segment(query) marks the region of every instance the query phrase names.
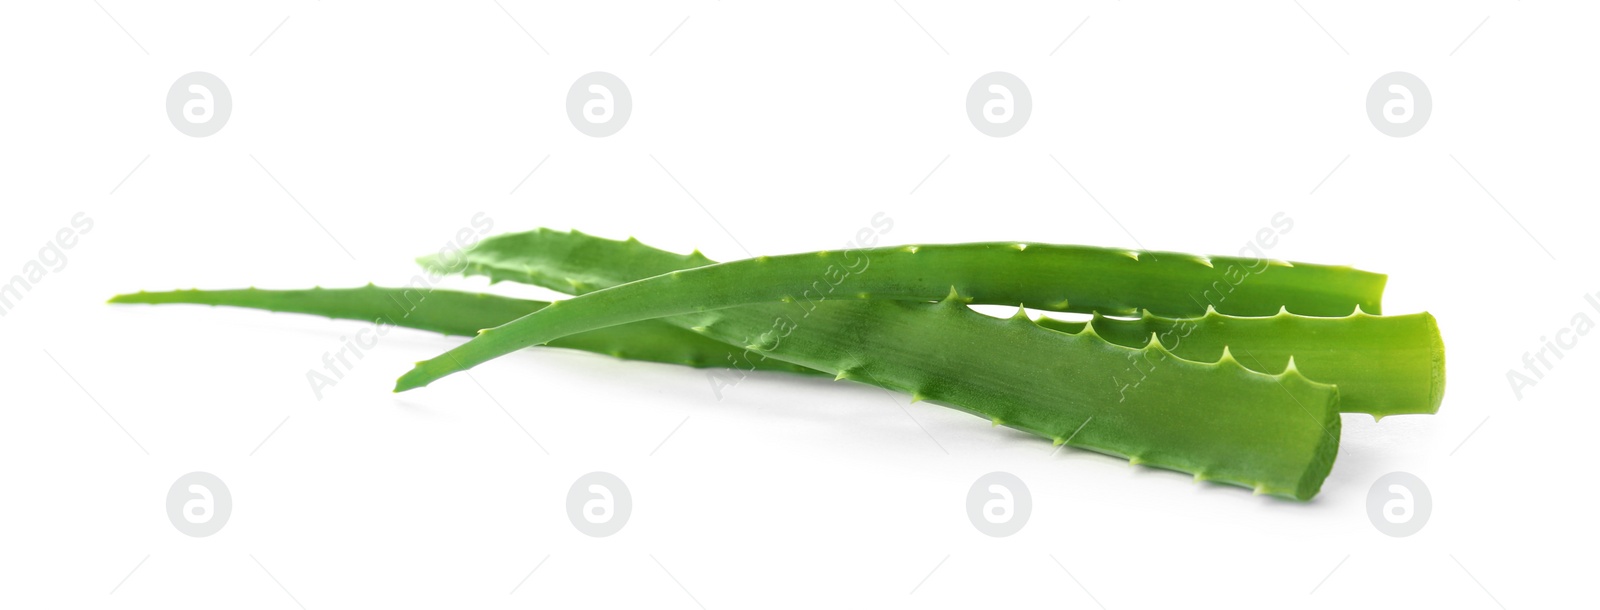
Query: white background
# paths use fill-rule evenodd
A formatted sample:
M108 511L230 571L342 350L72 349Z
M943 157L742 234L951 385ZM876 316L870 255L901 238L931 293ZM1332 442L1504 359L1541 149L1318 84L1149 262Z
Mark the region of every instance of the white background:
M575 607L627 602L658 608L882 606L1149 608L1178 606L1535 608L1574 605L1596 569L1590 448L1598 417L1592 386L1600 336L1586 336L1518 401L1505 375L1581 312L1600 321L1582 295L1596 292L1596 9L1582 3L1118 3L746 2L572 3L143 3L103 1L9 4L0 10L4 118L0 120L0 281L20 272L78 211L95 221L67 259L0 319L0 489L0 593L15 607ZM703 371L553 350L524 351L430 387L396 397L393 377L458 341L412 330L392 332L319 402L304 377L361 324L239 310L104 306L106 296L137 289L337 286L408 281L412 257L437 249L482 211L500 232L565 227L725 259L839 247L880 210L895 219L887 243L1025 240L1232 254L1281 211L1296 223L1269 255L1388 272L1387 312L1433 311L1448 344L1450 388L1438 416L1347 417L1338 462L1316 501L1293 504L1069 449L867 386L756 375L716 399ZM610 538L581 536L564 514L567 487L591 470L617 474L634 496L632 519ZM1033 516L1017 536L984 537L965 515L967 487L991 470L1017 474L1033 493ZM182 536L164 514L168 486L188 471L214 472L232 490L234 513L219 534ZM631 89L634 113L618 135L592 139L567 121L564 97L577 76L602 69ZM981 135L965 116L966 91L982 73L1015 73L1032 91L1033 117L1011 138ZM210 138L183 136L165 116L167 88L192 70L217 74L234 96L231 120ZM1416 136L1386 137L1365 116L1367 88L1391 71L1415 73L1432 91L1433 115ZM1432 490L1432 520L1408 539L1382 535L1365 514L1369 486L1391 471L1413 472ZM496 286L504 294L549 296L527 288Z

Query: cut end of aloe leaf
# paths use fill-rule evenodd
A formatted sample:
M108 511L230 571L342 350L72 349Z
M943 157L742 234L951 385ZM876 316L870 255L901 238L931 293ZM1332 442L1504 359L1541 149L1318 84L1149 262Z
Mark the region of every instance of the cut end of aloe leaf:
M1311 462L1293 494L1292 498L1301 501L1309 501L1319 493L1324 482L1331 472L1338 450L1339 440L1341 436L1342 420L1338 406L1338 393L1336 387L1328 399L1328 404L1323 411L1329 415L1322 422L1327 434L1323 435Z
M1433 414L1437 412L1442 402L1446 387L1445 348L1441 334L1438 330L1436 318L1427 312L1423 313L1431 332L1432 343L1431 347L1432 363L1431 387L1428 414Z

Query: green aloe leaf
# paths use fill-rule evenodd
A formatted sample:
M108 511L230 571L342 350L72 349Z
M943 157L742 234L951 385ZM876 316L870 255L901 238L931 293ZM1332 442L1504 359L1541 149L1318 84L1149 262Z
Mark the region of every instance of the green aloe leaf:
M935 301L953 287L981 304L1020 305L1041 310L1135 316L1145 311L1173 317L1203 316L1209 309L1236 316L1271 316L1283 309L1305 316L1347 316L1357 309L1379 315L1386 276L1348 267L1231 257L1209 257L1167 252L1144 252L1083 246L1005 242L850 249L756 258L718 264L696 251L684 256L641 245L635 238L616 242L583 234L542 229L486 238L463 256L426 256L418 261L436 271L487 275L492 279L534 284L570 294L583 294L678 271L711 266L677 279L726 291L712 296L771 302L787 297L798 301L865 298ZM626 270L632 275L623 281L613 270Z
M1249 369L1270 374L1284 373L1292 356L1303 375L1341 388L1340 411L1370 414L1377 418L1400 414L1437 413L1445 388L1444 350L1435 319L1427 313L1377 317L1359 309L1345 317L1314 317L1292 314L1282 309L1268 317L1227 316L1208 307L1200 317L1168 318L1145 312L1134 320L1094 315L1094 332L1106 340L1129 347L1144 347L1154 334L1177 357L1200 362L1217 362L1227 354ZM652 248L635 240L615 241L572 232L541 230L492 237L464 254L446 260L434 255L418 259L423 266L438 273L459 273L540 286L571 294L584 294L637 279L716 263L698 252L682 255ZM1046 318L1037 320L1042 327L1075 334L1083 331L1087 323ZM1118 380L1133 387L1144 377L1139 366L1130 364ZM660 319L687 329L698 325L690 315ZM740 338L738 345L753 343L754 336Z
M1331 468L1339 435L1338 390L1307 379L1292 367L1275 376L1254 372L1231 360L1203 364L1177 358L1156 343L1139 349L1113 344L1088 333L1072 334L1043 328L1021 316L1002 321L971 311L959 297L936 304L893 301L823 301L806 310L798 303L736 307L669 317L662 320L768 356L977 414L995 423L1031 432L1060 443L1127 458L1132 462L1191 473L1198 479L1242 485L1263 493L1301 499L1313 497ZM486 240L462 259L423 258L423 265L442 270L454 269L573 292L590 292L643 277L712 264L700 254L680 255L650 248L633 240L618 242L572 233L542 231ZM1143 373L1136 386L1127 376L1130 365Z
M359 320L461 336L473 336L481 329L500 325L547 306L547 302L438 289L388 288L369 285L360 288L285 290L244 289L228 290L184 290L122 294L109 300L119 304L192 304L239 307L270 311L318 315L334 319ZM742 350L662 321L650 320L577 334L550 342L550 346L608 355L623 359L702 367L726 367L737 358L742 368L813 375L821 375L815 370L773 359L745 357Z
M1242 277L1235 285L1217 275L1216 263L1232 269L1247 263L1243 259L1198 257L1171 253L1141 253L1090 247L1008 243L908 246L794 254L707 265L620 284L558 303L500 327L485 330L466 344L420 364L398 380L397 391L413 389L510 352L575 333L636 321L753 304L785 302L805 310L824 300L853 299L931 301L951 291L970 302L1020 305L1050 310L1111 313L1172 312L1178 315L1201 315L1211 308L1241 315L1270 315L1284 308L1313 315L1346 315L1362 307L1377 309L1385 276L1339 267L1257 261L1260 275ZM1204 296L1212 286L1229 286L1227 295Z
M1130 347L1145 347L1155 335L1172 354L1189 361L1216 362L1225 352L1253 371L1275 374L1284 372L1291 356L1302 373L1315 380L1339 386L1341 411L1382 416L1437 412L1444 390L1443 350L1434 318L1426 313L1380 317L1359 313L1347 318L1316 318L1284 313L1264 318L1232 317L1213 312L1199 318L1172 319L1147 314L1132 320L1095 316L1093 332L1111 342ZM331 318L373 321L460 336L474 336L480 329L498 326L544 307L547 302L456 291L369 287L345 289L269 290L259 289L153 292L118 295L111 303L218 305L317 315ZM746 337L735 348L686 329L695 322L666 318L604 328L555 340L548 345L628 359L705 368L737 367L754 370L823 375L820 371L745 352ZM1090 323L1042 318L1037 321L1043 327L1076 335ZM1118 379L1132 386L1142 382L1142 366L1132 362Z
M1291 362L1309 378L1339 387L1341 412L1366 413L1380 419L1389 415L1437 413L1445 388L1444 346L1434 317L1427 313L1379 317L1358 311L1349 316L1333 318L1300 316L1285 311L1266 317L1238 317L1209 312L1197 318L1168 318L1146 313L1136 319L1117 319L1096 315L1091 322L1057 320L1046 317L1037 321L1043 327L1076 334L1088 330L1108 341L1130 347L1144 347L1156 336L1170 352L1189 361L1214 362L1220 359L1235 359L1251 370L1275 374L1285 371Z

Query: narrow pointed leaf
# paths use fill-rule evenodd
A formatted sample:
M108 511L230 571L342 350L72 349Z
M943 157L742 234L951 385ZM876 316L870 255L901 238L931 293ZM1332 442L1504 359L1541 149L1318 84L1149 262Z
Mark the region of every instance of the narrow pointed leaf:
M359 320L461 336L474 336L479 329L494 327L545 307L547 302L437 289L387 288L368 285L360 288L288 290L241 289L233 290L181 290L166 292L141 292L114 296L109 302L121 304L193 304L225 306L316 315L337 319ZM726 344L664 322L651 320L576 334L551 342L550 346L613 356L617 358L700 367L740 367L746 369L820 375L817 371L778 360L747 356Z

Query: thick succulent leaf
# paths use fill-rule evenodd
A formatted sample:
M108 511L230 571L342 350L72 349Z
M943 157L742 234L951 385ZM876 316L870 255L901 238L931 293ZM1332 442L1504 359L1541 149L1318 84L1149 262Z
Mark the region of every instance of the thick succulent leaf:
M1302 316L1285 312L1263 317L1236 317L1210 312L1197 318L1167 318L1147 313L1134 320L1095 316L1092 322L1058 320L1046 317L1037 321L1043 327L1070 333L1091 332L1111 342L1130 347L1144 347L1156 336L1165 348L1182 359L1209 362L1232 358L1253 371L1276 374L1285 371L1291 362L1310 379L1339 386L1341 412L1366 413L1378 418L1402 414L1436 414L1445 390L1444 346L1434 317L1427 313L1377 317L1358 310L1353 315L1335 318Z
M1123 457L1133 462L1195 474L1196 478L1245 486L1262 493L1301 499L1314 497L1328 473L1337 450L1339 426L1337 389L1311 381L1292 368L1274 376L1253 372L1235 362L1197 363L1174 357L1157 343L1140 349L1113 344L1088 333L1071 334L1043 328L1022 317L1002 321L971 311L958 294L937 304L878 300L758 305L687 314L661 319L751 351L970 412L994 422L1041 435L1056 442ZM575 292L600 289L642 276L709 264L702 256L669 254L632 241L618 242L574 234L544 232L518 235L516 247L500 251L495 261L468 254L467 271ZM426 260L425 265L461 269L462 261ZM549 236L556 247L544 250L540 235Z
M1087 247L1008 243L909 246L818 252L756 258L674 271L592 292L551 306L500 327L484 331L467 343L419 365L400 379L396 390L412 389L516 350L579 332L636 321L746 305L783 302L805 309L823 301L840 299L930 301L954 292L969 302L1020 305L1056 311L1136 313L1142 310L1200 316L1212 306L1201 299L1214 286L1228 286L1229 293L1212 298L1218 310L1243 315L1269 315L1284 308L1315 315L1345 315L1363 305L1376 309L1385 276L1337 267L1281 264L1258 260L1260 271L1233 284L1217 276L1214 263L1236 268L1246 262L1240 259L1195 257L1170 253L1140 253ZM1371 295L1367 302L1340 300L1363 290Z
M1357 309L1378 315L1386 276L1348 267L1231 257L1209 257L1167 252L1144 252L1083 246L1009 242L896 246L794 254L715 263L698 252L682 255L644 247L635 239L619 242L580 234L542 229L488 238L457 258L427 257L418 260L429 269L486 273L493 279L512 279L576 295L617 286L616 278L605 270L619 268L648 273L620 283L629 283L677 271L683 272L639 287L647 291L674 282L711 291L702 301L757 303L784 300L898 299L935 302L952 288L980 304L1021 305L1041 310L1135 316L1144 311L1175 317L1203 316L1209 309L1237 316L1271 316L1283 309L1305 316L1347 316ZM552 276L548 269L562 269L564 273Z
M1096 313L1093 331L1104 339L1129 347L1144 347L1155 334L1178 358L1211 363L1228 356L1255 372L1284 373L1292 356L1302 373L1316 381L1337 385L1341 391L1340 409L1345 412L1370 414L1378 418L1391 415L1435 413L1442 399L1445 383L1443 344L1434 318L1426 313L1378 317L1360 309L1341 317L1315 317L1292 314L1282 307L1271 316L1249 317L1224 315L1209 307L1198 317L1170 318L1144 312L1136 319L1104 317ZM491 237L464 254L448 260L433 256L418 260L433 272L485 276L494 281L511 281L542 286L570 294L582 294L647 277L716 263L697 252L682 255L648 247L633 239L617 241L571 232L540 230ZM1044 327L1071 333L1082 332L1087 323L1043 318L1038 321ZM686 329L696 326L689 315L661 318ZM1120 378L1136 385L1143 374L1131 365ZM1345 294L1346 300L1359 300L1360 294ZM748 336L739 345L751 343Z
M1154 335L1177 357L1206 363L1232 357L1251 370L1275 374L1285 372L1290 356L1305 376L1340 387L1340 410L1383 416L1435 412L1444 394L1443 353L1435 321L1428 313L1382 317L1357 313L1347 319L1305 317L1285 313L1263 318L1232 317L1212 312L1199 318L1170 319L1147 314L1135 320L1095 317L1092 332L1116 344L1144 348ZM473 336L481 329L497 326L544 307L547 302L454 291L369 286L349 289L265 290L185 290L118 295L111 302L159 304L182 303L227 306L318 315L339 319L366 320L460 336ZM700 367L735 367L753 370L822 375L826 373L764 356L747 354L742 341L737 348L676 325L671 317L605 328L555 340L548 345L635 360ZM1042 318L1037 323L1046 328L1074 334L1083 332L1090 323ZM1120 377L1132 386L1142 382L1142 368L1131 364ZM692 326L688 318L676 322Z
M438 289L388 288L369 285L360 288L287 290L240 289L234 290L186 290L130 293L113 297L109 302L125 304L194 304L235 307L326 316L333 319L360 320L461 336L473 336L481 329L500 325L547 306L547 302ZM748 357L739 349L662 321L650 320L572 335L550 342L550 346L603 354L623 359L685 365L693 367L729 367L733 362L746 369L820 375L818 371L774 359Z

